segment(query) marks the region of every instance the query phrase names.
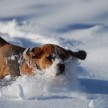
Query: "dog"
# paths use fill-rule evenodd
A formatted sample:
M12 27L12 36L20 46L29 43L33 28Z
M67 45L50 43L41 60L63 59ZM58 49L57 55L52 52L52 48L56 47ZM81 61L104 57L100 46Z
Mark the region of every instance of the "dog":
M52 70L55 71L52 73L56 76L60 74L63 74L65 70L65 66L64 61L66 61L68 59L73 57L76 58L83 60L85 59L87 55L85 51L81 50L76 52L70 51L72 50L67 50L57 45L53 44L46 44L39 47L35 47L30 50L31 49L26 49L26 48L11 44L7 42L7 41L0 37L0 79L1 79L7 75L11 75L12 78L15 78L22 75L34 75L39 71L37 70L41 70L44 72L39 74L43 74L47 71L44 71L54 66L56 70Z

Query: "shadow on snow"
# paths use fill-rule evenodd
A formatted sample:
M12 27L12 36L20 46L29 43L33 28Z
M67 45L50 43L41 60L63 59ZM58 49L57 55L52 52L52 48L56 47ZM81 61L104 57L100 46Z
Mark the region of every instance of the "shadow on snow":
M108 81L95 79L79 79L80 85L84 87L83 90L87 92L87 93L96 94L108 94Z
M54 31L58 33L63 33L72 31L77 30L81 29L79 30L83 29L86 29L94 27L96 25L88 24L69 24L67 25L66 25L62 27L55 30Z

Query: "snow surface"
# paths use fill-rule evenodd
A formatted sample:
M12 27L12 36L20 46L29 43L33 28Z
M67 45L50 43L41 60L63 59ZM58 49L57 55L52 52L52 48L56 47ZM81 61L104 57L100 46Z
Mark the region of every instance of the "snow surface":
M25 108L23 107L30 108L69 108L108 108L108 56L108 11L108 0L53 0L55 1L49 0L15 0L0 0L0 36L2 37L11 43L22 46L26 48L31 48L35 46L39 46L48 43L52 43L57 44L67 49L70 49L76 51L81 49L87 51L87 59L83 61L74 59L67 61L66 74L57 77L37 76L22 76L16 79L16 81L11 81L10 76L6 76L4 79L0 80L0 108ZM14 57L11 58L14 59Z

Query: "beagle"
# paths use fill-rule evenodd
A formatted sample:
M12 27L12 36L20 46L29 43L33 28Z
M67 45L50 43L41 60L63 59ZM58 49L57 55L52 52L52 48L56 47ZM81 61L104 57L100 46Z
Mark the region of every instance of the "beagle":
M30 49L28 49L15 45L13 45L4 40L4 39L0 37L0 79L6 76L7 75L11 75L12 78L14 78L21 75L34 75L40 70L43 72L39 74L43 74L45 73L47 69L50 69L53 65L54 69L51 70L54 72L52 72L55 76L61 74L63 74L65 71L65 64L64 62L68 59L74 57L83 60L85 59L87 55L85 51L81 50L81 51L74 52L70 50L67 50L57 45L53 44L46 44L39 47L34 47L30 52Z

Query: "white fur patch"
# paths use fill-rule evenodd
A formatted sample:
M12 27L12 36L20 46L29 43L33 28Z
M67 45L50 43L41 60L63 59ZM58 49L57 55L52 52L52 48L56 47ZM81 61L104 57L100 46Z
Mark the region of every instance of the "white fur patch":
M53 62L53 63L49 68L42 70L44 71L46 76L50 76L55 77L58 72L58 70L57 65L62 62L61 60L56 58Z

